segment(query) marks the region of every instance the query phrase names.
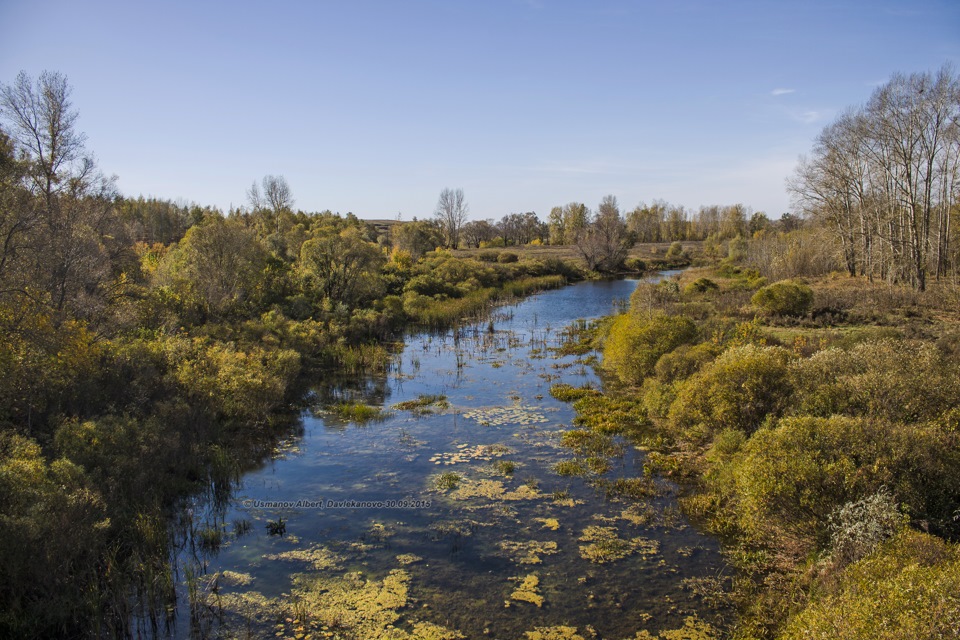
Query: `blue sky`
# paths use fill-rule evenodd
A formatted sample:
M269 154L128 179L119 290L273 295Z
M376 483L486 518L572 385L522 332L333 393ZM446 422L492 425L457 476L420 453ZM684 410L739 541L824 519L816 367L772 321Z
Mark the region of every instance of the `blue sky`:
M285 176L301 210L351 212L365 218L429 217L442 187L463 187L473 218L499 218L511 212L534 211L544 219L552 206L576 200L595 208L605 194L617 195L623 210L658 198L689 207L740 202L776 217L790 208L784 181L820 130L845 108L862 103L894 72L931 71L950 61L960 70L960 3L955 0L869 1L672 1L432 0L276 2L64 2L1 0L0 82L11 83L21 69L34 76L46 68L68 75L80 124L103 172L116 175L123 194L178 198L218 206L243 205L249 184L269 173Z

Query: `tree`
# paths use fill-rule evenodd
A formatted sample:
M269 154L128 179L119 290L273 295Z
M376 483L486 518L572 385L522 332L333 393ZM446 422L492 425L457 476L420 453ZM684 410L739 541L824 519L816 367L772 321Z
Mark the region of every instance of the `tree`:
M85 152L83 134L75 130L76 114L70 102L70 85L62 74L44 71L35 83L22 71L13 85L0 85L0 117L9 124L6 156L12 143L13 158L23 170L7 192L18 200L15 211L3 213L6 239L21 247L17 259L27 279L14 289L19 304L48 305L57 324L70 316L90 321L101 321L106 298L113 294L111 279L135 261L113 205L117 197L113 181L98 173L92 160Z
M307 282L319 293L320 298L343 304L349 308L354 308L379 296L382 292L383 283L379 277L386 258L377 243L367 241L359 227L351 226L340 232L323 235L307 241L301 246L300 269Z
M263 295L264 271L267 256L252 230L245 228L236 220L227 220L219 216L212 216L203 224L191 227L179 245L165 257L157 276L159 282L170 286L199 307L205 319L210 316L221 316L240 313Z
M435 249L443 243L443 234L435 222L423 220L396 224L391 227L391 239L394 247L409 253L414 260L418 259L426 253Z
M608 195L603 198L595 218L589 222L577 238L576 245L588 268L592 270L611 271L621 266L629 250L634 244L633 236L628 232L626 224L621 216L617 200L614 196Z
M277 234L281 234L283 218L290 216L290 211L295 201L292 195L292 190L283 176L266 175L262 180L262 193L255 180L247 193L248 199L254 214L260 216L264 231L275 228Z
M926 287L928 271L942 277L950 259L951 222L960 192L960 80L947 65L935 74L897 74L885 85L876 90L865 107L848 111L821 132L809 159L802 160L788 186L799 209L832 230L850 274L877 275L891 282L907 282L921 291Z
M563 244L576 244L579 237L588 224L590 215L589 209L585 204L577 202L571 202L564 206L562 214L564 234L564 240Z
M459 245L461 230L466 221L469 208L465 200L462 188L453 189L445 187L441 192L435 213L436 218L444 231L446 246L456 249Z
M74 129L78 114L72 107L70 100L71 87L62 73L43 71L35 83L25 72L20 72L14 84L0 86L0 110L11 126L11 136L30 159L31 169L30 176L34 187L49 203L54 195L69 188L75 190L93 170L93 162L84 152L85 136Z
M562 245L565 241L565 229L563 212L563 208L558 206L552 208L548 218L549 242L552 245Z
M496 239L499 233L498 228L491 220L476 220L465 224L461 231L461 237L468 247L479 247L483 243L489 243Z

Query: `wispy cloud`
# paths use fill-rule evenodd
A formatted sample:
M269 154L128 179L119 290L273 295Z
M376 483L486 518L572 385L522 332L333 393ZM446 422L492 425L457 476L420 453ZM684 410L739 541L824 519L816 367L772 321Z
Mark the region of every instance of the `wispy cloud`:
M828 116L825 112L816 110L805 110L795 114L796 119L805 124L812 124L824 119Z
M776 88L770 92L772 96L778 96L790 94L795 93L796 89L786 88Z

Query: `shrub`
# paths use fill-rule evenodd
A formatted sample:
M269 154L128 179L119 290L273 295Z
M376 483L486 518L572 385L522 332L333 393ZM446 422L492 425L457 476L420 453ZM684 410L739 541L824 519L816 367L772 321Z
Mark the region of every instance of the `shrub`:
M835 416L828 418L806 417L783 418L775 427L758 430L747 442L734 464L735 491L745 530L752 535L764 537L778 527L807 541L826 546L829 536L829 518L844 506L862 499L888 486L897 500L903 502L914 517L942 522L949 521L955 505L952 498L960 489L960 453L957 449L957 434L950 429L935 425L898 425L879 420Z
M625 268L631 271L642 273L646 271L647 267L646 262L640 258L632 257L626 259L624 264Z
M850 566L841 574L838 588L830 590L810 604L790 621L780 637L784 640L851 640L866 638L880 640L957 638L960 615L960 547L920 532L905 530L871 555Z
M698 333L696 327L690 319L684 316L670 316L664 313L656 313L642 317L632 314L622 314L615 319L610 329L603 351L603 367L615 373L622 382L635 385L642 383L645 378L653 374L656 363L665 354L682 344L692 342Z
M787 406L792 392L788 366L791 354L780 347L764 347L748 344L727 350L712 363L683 383L669 411L668 418L670 427L685 437L697 441L708 441L714 433L727 428L738 429L748 434L753 433L768 415L779 416Z
M711 361L718 355L720 348L711 341L697 345L681 345L672 351L664 354L657 362L655 366L655 372L658 380L665 382L671 382L684 379L695 373Z
M792 281L781 281L760 288L751 299L751 303L765 313L769 315L802 316L809 312L813 302L813 292L808 286Z
M884 339L879 341L861 343L848 350L833 348L821 351L793 365L792 377L798 392L797 397L798 412L822 416L837 414L866 416L909 422L933 420L950 408L960 406L960 368L955 361L950 361L932 344L919 345L901 340Z
M665 256L668 259L680 258L683 254L683 244L679 241L674 241L670 246Z
M687 285L684 289L684 293L688 294L703 293L714 290L718 290L719 286L714 282L706 277L701 277Z
M478 260L485 262L497 262L500 252L496 251L488 250L480 251L476 256Z
M860 559L873 552L876 547L894 535L907 523L894 498L886 487L882 486L877 492L858 501L845 504L829 518L831 541L832 559L838 566L845 566Z
M515 263L519 260L519 256L515 253L511 252L501 252L497 258L497 262L501 264Z

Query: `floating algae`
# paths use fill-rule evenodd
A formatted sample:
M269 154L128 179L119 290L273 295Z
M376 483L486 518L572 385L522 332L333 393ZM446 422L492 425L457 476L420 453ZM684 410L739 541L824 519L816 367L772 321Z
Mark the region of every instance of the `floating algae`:
M398 410L410 411L420 415L433 413L435 409L442 410L449 408L449 403L445 395L420 395L417 399L400 402L393 405L392 408Z
M540 627L536 627L534 631L530 631L524 632L528 640L586 640L585 636L578 634L576 627L565 626ZM595 637L593 633L590 637Z
M261 557L266 560L298 561L311 564L315 570L326 570L338 568L343 558L323 546L315 546L304 549L296 549L274 554L266 554Z
M556 542L550 541L540 541L533 540L525 542L513 541L499 541L498 546L504 555L517 564L538 564L542 563L541 556L548 555L552 555L558 553L558 546Z
M402 565L405 566L416 563L422 561L422 557L411 553L404 553L396 556L397 562Z
M525 426L541 423L545 423L549 421L543 413L539 412L537 407L521 405L517 405L475 409L462 414L463 418L472 419L484 426L518 425Z
M246 586L252 583L253 578L250 574L226 570L219 573L219 579L220 583L226 586Z
M589 544L580 545L579 549L581 557L595 563L600 564L616 561L638 552L645 556L655 555L659 550L659 542L641 537L631 538L622 538L618 536L615 527L606 527L591 525L586 528L578 540Z
M555 531L559 529L560 524L558 519L554 518L534 518L534 520L541 523L543 528Z
M453 452L439 452L434 454L429 460L435 464L454 465L454 464L470 462L474 460L491 461L496 458L511 452L511 449L503 445L496 444L490 445L479 445L472 447L466 444L456 444L457 451Z
M523 484L512 490L508 491L502 482L498 480L484 479L477 480L464 477L459 483L455 491L449 494L454 500L463 501L479 498L483 498L494 501L513 501L532 500L542 498L543 494L528 484Z
M539 582L539 577L534 572L522 578L512 578L512 580L520 581L520 583L510 596L512 600L527 602L534 604L539 608L542 607L544 600L543 596L538 592ZM509 606L509 602L506 602L507 606Z

